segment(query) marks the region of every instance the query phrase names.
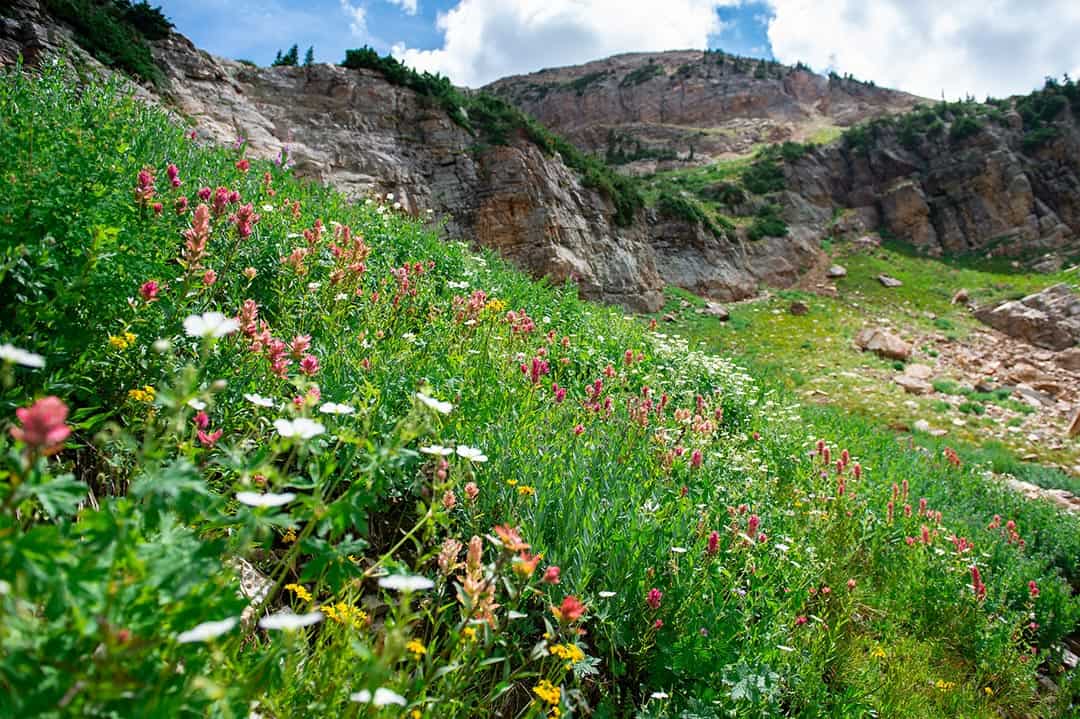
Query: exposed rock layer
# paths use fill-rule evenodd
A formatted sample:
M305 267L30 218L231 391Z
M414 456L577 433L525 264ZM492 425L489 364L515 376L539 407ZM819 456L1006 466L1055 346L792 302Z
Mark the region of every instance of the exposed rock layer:
M624 150L642 149L675 152L682 159L704 160L716 156L747 153L760 143L811 139L832 128L848 126L868 118L909 110L920 98L856 81L827 77L769 62L693 50L654 53L626 53L576 66L541 70L532 74L503 78L485 88L512 102L589 152L606 152L617 138ZM650 163L645 162L636 169L648 170Z
M789 221L825 230L846 230L856 234L878 228L934 256L977 254L1026 258L1039 270L1059 270L1062 258L1080 251L1080 129L1067 108L1054 123L1059 134L1041 147L1025 148L1022 120L1014 113L1006 117L1007 123L985 122L972 136L955 140L948 132L919 137L915 143L903 144L891 128L883 128L868 149L858 150L841 143L820 147L787 166L788 191L785 202ZM834 212L838 207L849 209L838 228Z

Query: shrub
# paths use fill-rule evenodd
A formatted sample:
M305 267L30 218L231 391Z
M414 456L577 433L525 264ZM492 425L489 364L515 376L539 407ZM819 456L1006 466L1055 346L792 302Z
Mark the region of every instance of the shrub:
M781 216L781 209L779 205L772 203L765 205L756 213L752 222L747 231L748 238L752 241L757 241L766 237L785 237L788 233L788 227Z
M164 83L164 76L154 60L147 41L160 39L168 35L172 25L158 8L153 8L145 1L132 5L130 0L111 0L105 3L94 0L46 0L46 6L54 15L70 24L74 29L77 42L104 65L116 68L142 80L158 85Z
M978 133L982 126L981 122L977 118L972 115L964 115L955 121L950 128L949 138L954 141L960 141Z

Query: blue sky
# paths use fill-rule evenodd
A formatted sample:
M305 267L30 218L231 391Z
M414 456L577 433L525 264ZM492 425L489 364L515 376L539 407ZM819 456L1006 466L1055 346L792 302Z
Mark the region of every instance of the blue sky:
M268 64L277 51L298 43L302 51L313 44L318 62L341 62L346 49L367 44L394 55L414 67L447 75L457 84L475 87L504 76L602 58L616 53L711 47L743 55L773 58L790 65L802 61L821 73L831 70L933 98L1005 96L1039 87L1045 76L1080 75L1080 45L1074 38L1080 23L1080 3L1075 0L849 0L230 0L154 0L198 46L218 55Z
M343 59L345 50L367 44L384 53L391 52L396 44L419 50L435 50L443 44L443 35L436 26L437 17L458 5L457 0L416 0L416 11L413 15L401 4L386 0L347 1L335 0L235 0L227 4L214 0L155 0L180 31L202 49L224 57L250 60L263 65L270 63L278 50L299 44L301 56L308 46L314 46L316 61L336 63ZM772 57L766 30L769 9L763 2L750 2L734 6L718 6L713 11L721 23L720 32L707 35L708 47L756 57ZM364 19L363 26L355 26L355 11L361 8ZM529 68L535 70L555 62Z

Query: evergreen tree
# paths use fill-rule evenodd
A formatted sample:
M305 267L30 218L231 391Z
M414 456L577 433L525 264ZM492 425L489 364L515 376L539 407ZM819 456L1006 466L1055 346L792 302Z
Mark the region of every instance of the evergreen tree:
M313 46L309 46L305 54L303 65L306 67L310 67L315 63L314 55Z
M282 65L282 54L279 49L276 54L275 58L271 66L275 67Z
M283 65L290 66L297 66L299 61L298 45L294 44L283 57Z

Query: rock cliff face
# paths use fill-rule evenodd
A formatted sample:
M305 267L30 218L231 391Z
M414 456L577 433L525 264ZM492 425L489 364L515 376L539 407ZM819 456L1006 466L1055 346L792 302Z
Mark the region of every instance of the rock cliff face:
M1032 259L1037 270L1058 270L1062 259L1080 250L1080 128L1068 107L1052 123L1057 135L1038 145L1024 142L1023 120L1013 111L998 120L984 122L963 139L946 130L901 141L895 127L878 127L874 141L860 148L843 143L820 147L785 168L790 192L786 196L790 221L827 232L837 207L853 210L842 221L854 232L881 229L933 255L989 254Z
M736 57L718 52L676 51L672 52L623 54L577 66L543 70L532 74L501 79L485 88L518 106L586 150L596 152L621 151L630 155L677 154L681 160L707 161L711 157L748 153L756 144L789 140L805 141L873 117L909 110L920 98L849 79L829 78L767 61ZM648 171L657 165L647 160L630 163L630 170Z
M753 295L761 282L790 283L818 250L810 238L789 239L751 246L706 237L697 226L641 210L629 228L616 226L612 202L587 186L556 156L548 156L523 136L502 147L483 146L425 97L387 82L379 73L322 65L306 68L260 68L208 55L177 33L151 47L168 81L163 89L140 87L136 92L171 109L193 123L201 138L225 144L244 137L253 156L276 157L285 148L298 173L331 184L357 199L373 192L394 192L408 210L419 213L428 210L447 219L446 235L493 248L528 272L560 282L571 279L579 283L583 296L641 311L659 309L665 284L679 285L726 300ZM20 54L31 64L63 50L80 70L107 71L77 46L72 31L47 13L40 0L17 0L0 14L0 64L11 65Z

